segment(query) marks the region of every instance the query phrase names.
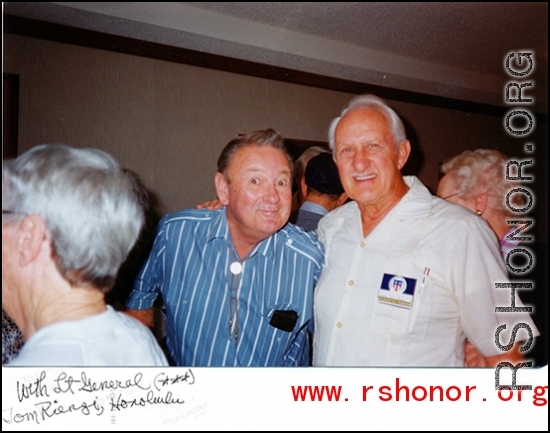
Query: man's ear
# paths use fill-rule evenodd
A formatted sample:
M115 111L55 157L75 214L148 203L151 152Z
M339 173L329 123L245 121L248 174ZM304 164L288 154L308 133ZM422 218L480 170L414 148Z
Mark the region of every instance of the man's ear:
M228 204L229 188L229 184L225 177L221 172L217 172L215 176L215 184L217 196L222 206L226 206Z
M25 266L34 260L40 253L43 243L43 242L47 242L46 232L47 233L46 225L43 219L37 215L29 215L24 218L19 225L18 232L17 245L19 256L19 266Z
M306 196L307 198L308 187L305 180L305 176L304 176L300 179L300 183L299 185L302 199L305 200Z
M346 194L345 192L341 194L337 202L337 207L341 206L342 205L347 201L348 197L347 192Z
M411 148L409 140L405 140L399 145L398 154L398 167L400 171L403 168L407 161L411 151Z

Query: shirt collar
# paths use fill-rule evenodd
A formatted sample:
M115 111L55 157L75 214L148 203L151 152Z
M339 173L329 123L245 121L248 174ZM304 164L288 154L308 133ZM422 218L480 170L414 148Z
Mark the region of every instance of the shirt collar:
M224 239L230 241L229 229L228 228L226 213L226 207L222 206L219 210L212 212L214 213L213 222L207 234L207 243L215 239Z
M213 222L207 234L207 242L218 240L224 241L230 248L234 249L228 226L225 205L216 211L212 211L216 214L213 218ZM280 235L280 231L262 241L254 247L247 257L250 257L257 253L267 256L270 250L274 248L274 238Z
M403 197L391 212L396 218L411 218L426 217L431 215L433 203L432 204L433 196L429 191L416 176L404 176L403 179L410 189Z
M301 210L321 215L326 215L329 211L321 205L318 204L313 202L307 201L305 201L302 205L300 209Z

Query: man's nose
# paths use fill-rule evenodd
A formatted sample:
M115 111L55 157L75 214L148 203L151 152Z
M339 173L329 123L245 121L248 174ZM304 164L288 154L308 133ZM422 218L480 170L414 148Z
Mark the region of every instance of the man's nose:
M276 185L274 184L267 184L266 189L264 192L264 197L263 195L264 201L265 201L269 203L274 203L272 204L279 202L280 198L279 192Z
M370 159L367 151L361 148L359 148L355 153L353 156L353 162L352 160L354 170L360 172L364 170L368 167L370 163Z

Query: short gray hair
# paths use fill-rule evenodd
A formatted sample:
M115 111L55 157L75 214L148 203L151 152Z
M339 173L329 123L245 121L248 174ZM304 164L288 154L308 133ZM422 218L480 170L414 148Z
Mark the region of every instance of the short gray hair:
M522 187L518 180L508 180L505 175L506 167L508 161L506 156L497 150L491 149L477 149L475 150L467 150L445 161L441 167L442 174L447 175L454 188L468 198L473 198L479 188L493 198L495 205L495 210L502 215L511 215L512 211L507 207L505 199L510 189ZM521 194L513 194L510 199L511 204L522 207L524 203Z
M60 273L72 286L84 285L93 287L106 292L112 288L119 268L136 242L144 223L144 208L145 193L131 173L122 169L115 159L103 151L96 149L73 148L62 144L43 144L32 148L13 160L3 162L3 210L8 209L16 219L33 214L38 215L43 219L52 238L53 257Z
M234 155L240 148L256 146L262 147L267 146L280 150L285 156L289 163L291 170L293 166L293 160L286 149L282 135L278 132L270 128L265 130L260 130L240 135L232 140L225 146L220 155L217 162L217 171L226 176L229 165Z
M354 97L350 100L339 116L332 120L328 133L329 146L334 153L335 149L335 131L342 117L350 111L356 108L371 108L376 110L386 117L390 125L392 133L396 146L399 146L402 142L406 140L406 134L404 125L402 121L395 111L382 99L372 94L365 94Z

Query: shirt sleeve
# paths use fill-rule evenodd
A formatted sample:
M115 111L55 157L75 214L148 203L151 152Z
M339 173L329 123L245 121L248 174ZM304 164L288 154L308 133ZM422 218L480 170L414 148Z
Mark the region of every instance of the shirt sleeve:
M495 341L498 327L505 324L505 328L499 335L500 344L505 347L511 340L512 329L519 323L525 323L536 337L539 333L528 312L496 312L495 307L511 307L511 288L497 288L497 283L509 283L508 275L498 248L498 244L494 235L488 225L479 223L478 227L470 227L457 243L452 257L454 262L451 274L454 291L460 305L461 323L466 336L479 351L485 356L492 356L504 354ZM517 333L516 341L529 340L529 334L525 327ZM523 307L521 300L516 296L516 307Z
M313 325L314 321L312 316L298 331L285 350L281 364L281 366L290 367L306 367L311 366L312 356L313 330L314 331Z
M147 309L153 306L154 302L157 297L163 282L166 245L166 228L165 217L160 222L152 249L148 257L140 271L133 285L133 289L126 302L126 308L137 310Z
M312 347L314 327L313 311L311 311L310 319L297 331L293 339L289 343L282 358L281 366L311 366L312 355L311 351ZM312 291L311 296L313 300L313 292L315 289L324 265L324 248L322 244L316 240L315 245L318 253L320 253L320 260L311 277L313 280L310 286Z
M304 366L311 366L310 358L311 359L310 349L311 347L310 339L310 335L308 331L308 324L311 320L301 327L290 342L286 350L281 363L281 366L287 367Z

